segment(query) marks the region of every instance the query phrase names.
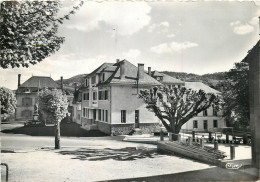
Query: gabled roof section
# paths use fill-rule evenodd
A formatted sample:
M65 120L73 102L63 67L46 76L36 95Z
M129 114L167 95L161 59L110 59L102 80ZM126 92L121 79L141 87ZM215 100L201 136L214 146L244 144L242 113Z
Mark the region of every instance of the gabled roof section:
M251 63L250 62L252 61L250 60L254 60L251 58L258 56L259 58L259 55L255 55L259 53L260 45L260 39L253 48L249 50L247 55L246 56L242 61L243 62Z
M59 88L59 85L50 77L37 76L33 76L30 78L21 85L20 87L35 88L39 88L37 87L43 88L47 87L48 88Z
M164 84L183 84L184 86L184 82L180 80L168 75L164 73L159 73L163 76L163 80L161 82Z
M138 67L137 67L128 61L127 60L123 60L118 63L116 63L112 66L116 67L115 71L114 72L107 81L106 81L102 84L137 84L137 77ZM162 84L144 72L144 79L140 79L138 83L140 85L150 85L152 86L159 85L157 86L162 85ZM120 79L120 65L122 61L124 61L125 71L125 78Z
M108 72L114 72L116 70L117 66L107 66L107 67L103 69L103 71Z
M156 71L152 71L152 76L155 77L162 77L163 76L162 73L159 72L155 70Z
M112 66L113 66L114 63L104 63L96 69L94 71L87 75L87 77L90 76L94 75L92 74L97 74L101 73L102 70L107 67Z
M221 94L220 92L200 82L185 82L185 87L196 91L203 90L207 93Z

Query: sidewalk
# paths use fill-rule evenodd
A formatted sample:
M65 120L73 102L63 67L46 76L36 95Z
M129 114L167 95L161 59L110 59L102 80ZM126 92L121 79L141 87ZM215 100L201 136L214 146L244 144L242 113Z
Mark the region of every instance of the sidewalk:
M142 144L138 144L127 142L120 142L120 144L104 146L75 147L63 148L59 150L55 150L51 148L46 147L42 149L31 151L15 153L1 153L1 163L7 163L9 167L9 181L13 182L17 181L26 182L30 181L45 182L60 182L67 181L76 182L95 181L100 181L126 179L140 177L144 177L177 173L212 168L212 166L183 158L174 156L158 154L155 146ZM4 174L2 177L2 181L4 181ZM2 171L3 174L6 171Z

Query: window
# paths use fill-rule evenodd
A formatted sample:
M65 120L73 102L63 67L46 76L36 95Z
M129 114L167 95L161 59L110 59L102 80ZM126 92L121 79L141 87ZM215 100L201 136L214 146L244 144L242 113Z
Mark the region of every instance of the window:
M209 121L205 120L204 119L203 126L205 130L208 129L208 122Z
M88 77L85 81L85 85L88 86Z
M104 118L104 110L102 110L102 121L106 120Z
M217 110L213 108L213 116L217 116Z
M126 123L126 110L121 110L121 123Z
M207 111L208 110L204 110L203 112L203 116L208 116Z
M108 110L105 110L105 121L108 122Z
M213 127L216 128L218 127L218 121L217 120L213 120Z
M97 92L93 92L93 100L97 100Z
M102 91L98 91L98 100L103 100L102 97Z
M101 121L101 109L99 109L98 112L98 120Z
M198 122L199 121L195 120L193 122L193 128L198 128Z
M23 98L22 101L22 106L32 106L32 98L26 97L27 98Z
M105 90L104 97L105 95L104 100L108 100L108 92L109 91Z
M83 96L83 100L89 100L89 93L84 93Z
M102 76L102 80L104 83L105 79L105 73L103 73Z
M94 84L96 83L96 76L93 76L91 79L91 83Z
M87 117L87 109L85 108L83 108L83 117Z

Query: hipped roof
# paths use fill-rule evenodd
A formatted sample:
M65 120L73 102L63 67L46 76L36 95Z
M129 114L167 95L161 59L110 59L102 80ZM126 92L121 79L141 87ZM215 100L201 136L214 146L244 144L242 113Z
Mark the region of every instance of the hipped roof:
M196 91L202 90L206 92L207 93L221 94L220 93L220 92L208 86L201 82L185 82L185 87Z
M20 87L33 88L39 88L37 87L43 88L47 87L48 88L59 88L59 86L51 77L37 76L33 76L30 78L21 85Z

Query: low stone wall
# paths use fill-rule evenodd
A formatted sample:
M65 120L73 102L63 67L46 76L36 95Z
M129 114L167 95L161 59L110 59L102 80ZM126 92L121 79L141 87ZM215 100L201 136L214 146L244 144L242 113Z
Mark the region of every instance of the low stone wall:
M130 133L134 128L134 124L112 124L111 127L111 134L116 135L126 135Z
M133 123L129 124L112 124L111 127L111 134L116 135L127 135L132 132L135 128L135 124ZM160 128L159 123L140 123L139 126L139 128L142 132L142 134L150 134L154 132L159 132L160 130Z
M142 123L138 124L140 125L139 127L142 131L143 134L150 134L156 132L160 132L160 128L159 123Z
M92 120L90 119L85 118L81 118L82 120L82 126L91 125L92 125Z
M111 133L111 125L109 123L99 122L98 123L98 130L100 130L102 132L110 135Z

